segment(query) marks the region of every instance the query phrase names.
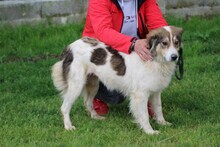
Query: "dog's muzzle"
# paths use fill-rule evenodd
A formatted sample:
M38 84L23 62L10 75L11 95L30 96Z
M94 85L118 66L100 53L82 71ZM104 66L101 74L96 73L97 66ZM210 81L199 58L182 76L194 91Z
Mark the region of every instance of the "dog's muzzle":
M176 61L178 57L178 55L174 54L172 54L171 57L171 61Z

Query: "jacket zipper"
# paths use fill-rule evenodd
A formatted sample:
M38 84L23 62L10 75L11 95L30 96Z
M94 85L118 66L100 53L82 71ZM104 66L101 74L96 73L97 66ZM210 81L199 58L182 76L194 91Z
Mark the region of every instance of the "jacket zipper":
M144 34L147 34L145 29L146 25L145 27L142 16L140 15L141 24L142 28ZM138 16L139 16L139 15L138 14ZM138 32L139 32L139 31L138 30ZM141 38L141 35L140 36Z
M112 1L121 11L123 15L122 18L121 26L120 31L121 32L123 26L124 14L118 2L118 0L112 0ZM138 16L139 18L139 11L141 6L144 2L146 0L138 0L138 10L137 14L138 12ZM144 25L141 15L140 16L142 28L144 32L145 34L146 32L144 28ZM137 27L137 34L141 39L141 36L139 32L139 30ZM138 22L138 18L137 19Z
M123 25L124 18L124 14L121 7L120 6L118 2L118 0L112 0L113 4L114 2L116 6L121 10L122 14L122 18L120 32L121 32Z

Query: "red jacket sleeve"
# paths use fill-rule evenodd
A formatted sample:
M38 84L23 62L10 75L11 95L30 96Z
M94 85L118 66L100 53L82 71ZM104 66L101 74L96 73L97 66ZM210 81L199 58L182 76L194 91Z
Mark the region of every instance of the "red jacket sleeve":
M112 18L108 2L110 2L106 0L89 0L88 12L93 29L97 38L98 39L103 42L109 45L119 51L126 53L128 53L129 48L131 44L130 40L133 38L130 36L125 35L113 29Z
M146 18L145 16L146 20L148 29L151 30L165 26L167 26L168 25L162 14L162 13L157 3L156 4L156 0L146 0L145 11L146 9Z

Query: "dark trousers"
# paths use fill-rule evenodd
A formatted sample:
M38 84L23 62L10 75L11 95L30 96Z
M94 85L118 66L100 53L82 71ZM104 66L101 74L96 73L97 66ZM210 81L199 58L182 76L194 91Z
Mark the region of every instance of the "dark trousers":
M117 104L121 103L125 99L124 95L114 90L113 91L109 91L101 81L99 84L99 88L98 92L95 97L96 98L105 102L105 103L112 104Z

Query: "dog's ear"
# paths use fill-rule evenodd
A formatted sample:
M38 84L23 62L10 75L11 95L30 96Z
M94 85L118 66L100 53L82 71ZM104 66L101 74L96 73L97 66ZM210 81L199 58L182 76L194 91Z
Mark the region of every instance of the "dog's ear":
M183 48L182 37L183 32L184 32L183 28L172 26L171 25L172 32L178 39L180 42L181 43L180 46L181 50Z
M178 36L177 37L181 42L182 35L184 31L183 28L172 26L170 26L171 29L174 36Z
M156 42L158 38L159 37L155 34L148 34L147 37L147 48L150 50L154 47Z
M149 35L148 33L146 37L147 41L147 48L151 50L151 49L155 47L156 43L157 43L161 40L164 35L163 35L165 32L163 28L160 28L153 30L149 32Z
M184 31L183 28L171 26L174 27L178 35L179 34L181 37Z
M156 56L156 46L160 41L161 37L162 29L158 28L160 29L156 29L149 32L149 35L148 33L146 37L147 41L147 47L151 52L152 56Z
M147 41L147 49L149 49L153 57L155 57L157 55L156 50L156 45L158 38L158 36L156 35L154 36L148 36Z

